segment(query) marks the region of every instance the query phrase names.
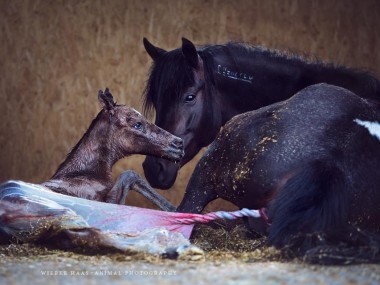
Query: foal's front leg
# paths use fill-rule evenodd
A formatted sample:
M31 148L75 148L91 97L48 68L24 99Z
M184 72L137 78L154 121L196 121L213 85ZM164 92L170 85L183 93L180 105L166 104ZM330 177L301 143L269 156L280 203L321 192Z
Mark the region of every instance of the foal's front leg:
M158 206L161 210L174 212L177 208L173 205L157 192L144 180L135 172L131 170L129 170L122 173L118 178L116 182L113 187L107 195L106 202L111 203L120 204L124 204L129 190L133 190L141 194L153 203Z

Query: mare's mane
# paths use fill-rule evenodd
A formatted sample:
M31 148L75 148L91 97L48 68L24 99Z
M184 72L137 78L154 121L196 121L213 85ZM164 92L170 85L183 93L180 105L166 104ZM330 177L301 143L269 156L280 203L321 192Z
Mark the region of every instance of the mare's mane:
M216 81L214 77L216 71L214 59L218 54L226 53L229 58L230 62L238 66L238 58L246 59L252 58L262 61L268 59L275 61L297 66L307 66L315 70L325 69L337 72L350 73L355 76L359 75L365 77L369 80L369 84L375 86L379 84L375 77L369 72L361 70L349 68L336 63L328 63L321 60L306 53L284 50L271 49L260 46L254 46L246 43L234 42L229 42L222 45L206 45L197 47L198 54L202 58L204 66L205 88L208 99L216 88L217 89ZM146 116L150 114L160 104L173 106L169 102L179 102L181 96L184 90L194 84L193 71L189 64L187 64L180 48L165 53L155 60L150 68L149 75L143 95L143 111Z

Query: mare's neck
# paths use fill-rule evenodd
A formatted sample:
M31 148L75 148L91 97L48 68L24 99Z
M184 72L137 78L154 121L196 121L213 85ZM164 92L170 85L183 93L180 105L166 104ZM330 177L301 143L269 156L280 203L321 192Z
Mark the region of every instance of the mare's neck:
M105 180L111 180L112 165L119 159L120 154L118 154L111 148L111 135L112 127L107 115L102 112L94 119L91 125L82 138L69 154L64 162L59 167L57 171L53 176L52 179L60 179L68 177L85 177L90 179Z
M240 46L239 48L227 45L220 48L218 53L214 55L212 67L217 85L217 89L221 111L223 124L235 115L260 108L289 98L304 88L310 85L320 83L328 83L346 88L362 97L375 97L380 98L380 84L375 78L365 73L334 66L318 63L309 62L303 59L279 54L273 51L263 50L259 48L245 47Z

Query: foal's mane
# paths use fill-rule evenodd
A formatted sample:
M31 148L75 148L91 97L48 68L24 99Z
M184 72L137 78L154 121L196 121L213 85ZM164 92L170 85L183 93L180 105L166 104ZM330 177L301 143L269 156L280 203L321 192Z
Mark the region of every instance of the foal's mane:
M66 156L64 161L59 165L56 171L56 173L60 172L64 167L66 167L68 163L71 163L71 159L75 156L78 150L81 146L89 137L91 132L97 124L101 121L103 117L109 116L105 110L101 110L93 120L88 128L85 133L79 141ZM118 106L120 105L115 105ZM102 136L105 137L107 136Z

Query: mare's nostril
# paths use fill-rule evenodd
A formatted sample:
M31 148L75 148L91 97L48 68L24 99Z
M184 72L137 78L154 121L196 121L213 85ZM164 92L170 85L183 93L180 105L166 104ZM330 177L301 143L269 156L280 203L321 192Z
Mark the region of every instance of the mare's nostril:
M171 143L172 146L176 148L183 148L183 140L178 138L174 139Z

